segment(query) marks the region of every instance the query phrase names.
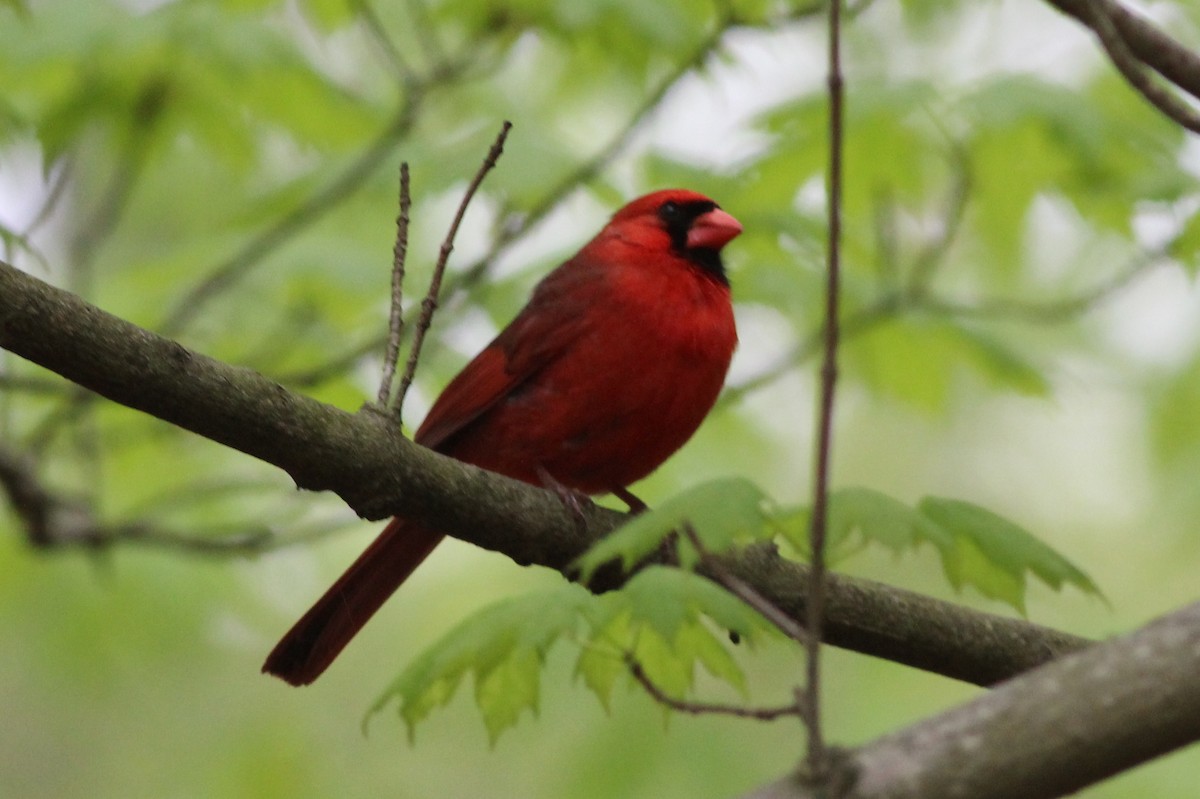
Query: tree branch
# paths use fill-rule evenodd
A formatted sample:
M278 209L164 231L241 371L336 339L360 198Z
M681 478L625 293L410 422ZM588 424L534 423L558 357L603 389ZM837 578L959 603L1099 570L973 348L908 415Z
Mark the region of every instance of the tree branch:
M1049 4L1066 14L1075 18L1089 28L1093 27L1094 3L1103 2L1102 12L1109 18L1125 45L1136 58L1175 86L1200 100L1200 56L1174 39L1147 19L1113 0L1046 0Z
M361 516L372 520L400 514L428 523L457 538L506 555L522 565L538 564L568 573L575 557L625 519L625 514L596 506L584 508L584 525L550 493L432 452L406 440L392 418L368 408L352 414L290 391L248 369L226 365L107 313L0 261L0 346L111 400L149 414L285 470L301 489L333 491ZM829 643L977 684L990 685L1090 642L1019 620L978 612L873 582L831 575L827 588L825 638ZM720 570L745 582L794 619L805 619L808 569L780 558L771 545L759 545L720 559Z
M1073 792L1200 739L1200 685L1194 677L1200 670L1200 606L1200 602L1175 612L1131 634L1041 667L957 708L878 739L842 757L841 774L849 789L836 795L851 799L923 799L952 796L992 799L1057 797ZM824 794L808 788L801 777L791 775L747 795L744 799L813 799Z

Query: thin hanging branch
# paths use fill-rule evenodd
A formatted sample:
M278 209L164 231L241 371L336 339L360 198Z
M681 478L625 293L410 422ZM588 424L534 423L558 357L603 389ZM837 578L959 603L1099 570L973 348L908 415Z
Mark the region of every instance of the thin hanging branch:
M417 80L416 72L407 61L400 49L388 34L373 5L367 0L352 0L351 4L355 9L369 35L375 42L399 83L410 83Z
M1200 134L1200 115L1158 82L1144 62L1135 55L1118 29L1114 18L1117 8L1108 0L1090 0L1087 5L1088 17L1084 20L1093 30L1113 64L1134 90L1168 118L1190 131Z
M799 699L790 704L773 707L764 707L758 708L683 700L672 697L651 680L640 663L631 652L625 652L624 660L636 682L657 702L676 711L696 715L723 715L765 721L771 721L782 717L802 715Z
M748 583L726 569L721 559L716 557L704 546L693 524L685 522L682 528L683 534L695 549L709 577L721 585L773 624L783 633L796 642L804 643L808 636L803 627Z
M425 335L431 324L448 259L453 249L453 242L469 204L488 172L494 167L503 151L503 147L513 123L506 120L482 164L467 189L441 247L427 294L421 305L421 314L415 327L412 347L395 403L397 417L402 413L403 404L414 377Z
M1045 0L1048 4L1094 29L1094 14L1098 3L1102 5L1102 12L1112 23L1125 46L1136 60L1153 70L1180 90L1200 100L1200 55L1190 50L1144 16L1113 0Z
M389 322L389 332L381 382L377 395L377 404L382 411L387 408L396 369L404 323L402 310L403 288L407 252L411 202L409 164L403 161L400 166L399 211L397 219L397 232L393 252L393 260Z
M828 757L822 734L820 712L820 660L826 590L826 572L825 551L833 419L837 366L842 183L843 109L843 84L840 47L841 0L835 0L829 4L828 42L829 142L828 202L828 251L823 365L821 370L820 403L818 422L813 507L810 531L811 570L806 617L806 639L807 663L803 703L808 731L807 766L810 775L819 781L827 770Z

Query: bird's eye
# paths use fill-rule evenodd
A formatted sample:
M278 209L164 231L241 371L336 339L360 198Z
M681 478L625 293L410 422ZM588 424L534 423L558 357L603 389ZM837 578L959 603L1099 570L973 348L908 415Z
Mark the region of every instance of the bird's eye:
M667 222L671 222L680 219L680 208L678 204L673 201L668 201L662 205L659 212L662 219Z

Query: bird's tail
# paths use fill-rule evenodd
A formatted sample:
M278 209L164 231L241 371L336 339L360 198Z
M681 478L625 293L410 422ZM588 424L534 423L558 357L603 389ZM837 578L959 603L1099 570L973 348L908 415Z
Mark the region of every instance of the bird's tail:
M296 624L285 634L266 659L261 671L274 675L295 686L310 684L324 672L342 650L383 604L433 550L444 535L416 523L395 517L374 541Z

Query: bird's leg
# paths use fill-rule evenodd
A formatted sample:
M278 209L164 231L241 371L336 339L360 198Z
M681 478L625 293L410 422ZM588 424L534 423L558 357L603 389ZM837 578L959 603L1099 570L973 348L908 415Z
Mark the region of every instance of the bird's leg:
M626 503L631 514L636 515L640 514L648 510L648 506L639 498L623 487L616 487L610 490L612 494Z
M566 486L553 477L549 472L539 465L536 470L543 487L555 494L559 500L575 518L580 529L586 528L585 508L593 506L592 501L587 495Z

